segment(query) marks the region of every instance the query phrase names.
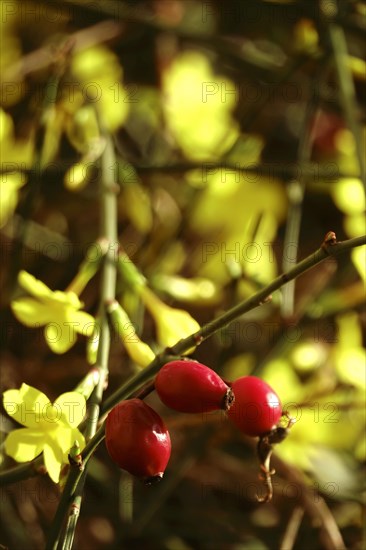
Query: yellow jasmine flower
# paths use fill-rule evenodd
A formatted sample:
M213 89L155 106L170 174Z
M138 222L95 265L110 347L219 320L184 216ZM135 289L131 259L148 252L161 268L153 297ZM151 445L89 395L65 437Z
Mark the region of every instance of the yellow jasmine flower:
M162 302L147 286L140 288L140 295L145 305L153 317L156 323L157 337L159 344L165 347L171 347L181 339L185 338L197 332L200 328L199 324L187 311L171 307ZM185 353L192 353L192 348Z
M4 392L3 397L3 404L6 411L13 419L26 427L14 430L7 435L5 442L5 452L18 462L26 462L32 460L43 451L44 461L49 475L54 482L58 483L62 466L68 462L67 454L77 440L81 450L85 445L84 437L77 428L84 416L86 402L84 397L79 392L68 392L61 395L52 404L46 395L35 388L23 383L19 390L12 389Z
M89 314L80 310L83 306L75 292L69 291L53 291L26 271L20 271L18 278L19 285L25 289L32 297L19 298L11 302L11 308L16 318L26 326L35 328L41 326L45 326L44 334L50 349L55 353L62 354L69 350L75 343L77 339L77 333L87 336L92 336L94 325L94 318Z

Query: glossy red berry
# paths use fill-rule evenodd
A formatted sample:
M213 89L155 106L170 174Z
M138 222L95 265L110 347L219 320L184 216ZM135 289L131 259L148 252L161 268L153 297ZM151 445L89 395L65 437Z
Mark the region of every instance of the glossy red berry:
M171 454L171 443L169 433L161 417L149 406L140 399L135 398L121 402L111 410L106 420L105 430L107 450L113 461L117 463L119 467L142 479L145 483L149 484L162 478Z
M231 386L235 396L235 401L228 413L229 419L245 434L251 436L260 436L268 432L276 426L282 414L282 409L279 397L271 387L261 379L254 376L244 376L233 382Z
M199 413L222 409L228 410L233 402L233 393L226 383L222 380L218 374L207 366L192 360L176 360L165 364L160 370L155 379L155 388L162 402L167 406L180 412L191 413Z

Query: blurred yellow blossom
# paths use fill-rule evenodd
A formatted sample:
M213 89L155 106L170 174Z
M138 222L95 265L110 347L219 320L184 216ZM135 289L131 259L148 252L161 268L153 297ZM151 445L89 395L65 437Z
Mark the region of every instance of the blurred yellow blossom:
M4 226L12 215L17 205L18 201L19 190L26 182L26 177L18 171L21 169L29 167L32 157L33 145L31 140L27 141L16 141L14 135L14 129L12 119L4 110L0 109L0 147L2 159L2 166L4 169L15 170L10 173L5 173L1 175L0 182L0 194L1 198L0 207L0 227Z
M195 333L200 329L200 325L187 311L171 307L162 302L147 286L140 288L140 295L145 305L155 320L157 331L157 339L160 345L166 347L170 347L177 343L178 341ZM186 353L192 353L192 349Z
M18 196L19 190L25 183L25 178L19 173L10 173L1 175L0 188L1 201L0 206L0 227L4 226L12 215L17 205L18 201Z
M177 343L178 341L195 333L200 329L199 323L185 310L174 308L169 306L159 299L156 295L147 285L146 280L135 265L122 250L119 254L117 266L123 278L127 283L140 297L142 301L154 319L157 331L157 339L159 344L164 347L170 347ZM193 353L191 348L187 353Z
M79 81L75 92L77 97L73 97L73 103L91 103L96 105L103 125L107 130L114 131L120 127L124 122L129 112L130 92L122 83L123 72L116 55L106 47L99 45L79 52L74 55L71 65L72 72Z
M194 160L205 160L218 158L233 145L239 134L238 126L232 115L237 99L238 93L233 82L221 75L215 75L207 58L200 53L192 51L181 54L167 70L163 76L164 108L168 126L177 143L182 149L186 156Z

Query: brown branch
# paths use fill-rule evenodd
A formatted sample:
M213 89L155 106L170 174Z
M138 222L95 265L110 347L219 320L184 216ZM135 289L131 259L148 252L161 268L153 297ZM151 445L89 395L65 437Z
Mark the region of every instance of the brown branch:
M73 52L77 52L107 41L119 36L123 30L122 24L114 21L102 21L102 22L71 34L65 40L65 46L71 47ZM54 48L47 46L33 51L23 57L4 71L1 79L3 83L16 81L26 76L35 71L45 69L54 64L58 54Z
M304 514L304 508L301 506L296 506L293 510L290 519L288 523L280 545L280 550L290 550L293 548Z

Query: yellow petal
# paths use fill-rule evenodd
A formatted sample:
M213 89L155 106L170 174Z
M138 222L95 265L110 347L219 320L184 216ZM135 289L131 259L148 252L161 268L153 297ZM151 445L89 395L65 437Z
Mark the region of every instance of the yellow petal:
M43 418L44 412L49 404L49 400L45 394L38 390L26 384L22 384L20 390L9 390L4 392L3 397L3 403L6 411L13 419L29 428L36 429L40 429L40 424Z
M5 453L18 462L26 462L32 460L42 452L43 446L45 441L43 432L31 430L27 428L20 428L22 429L17 429L9 433L5 441Z
M156 318L157 326L157 335L159 343L164 346L172 346L177 343L181 339L187 337L197 332L200 328L200 326L196 320L185 310L171 308L166 305L166 309L161 310Z
M123 342L127 352L133 361L138 365L142 367L145 367L151 363L155 359L155 355L151 348L145 343L141 341L135 333L134 334L130 341L124 339Z
M75 323L75 328L76 332L83 335L88 337L92 336L94 330L95 320L93 316L86 312L82 311L71 311L71 310L67 312L67 317L70 322Z
M64 177L65 186L68 190L73 191L81 191L89 182L91 176L90 163L81 162L77 162L69 168Z
M49 403L49 399L44 393L37 389L27 384L23 383L19 390L23 400L27 404L37 404L41 407L43 407Z
M53 300L63 305L73 308L78 309L83 306L83 304L79 299L76 293L72 291L62 292L64 291L62 291L57 290L52 292L52 300Z
M0 227L3 227L12 215L17 205L18 199L18 189L24 185L26 181L22 174L17 173L12 174L4 174L0 183L0 193L1 197L0 210Z
M77 392L66 392L58 397L54 403L54 406L61 409L64 419L70 427L76 427L80 424L83 419L85 415L86 409L86 401L83 395Z
M11 302L11 307L14 315L20 322L26 326L34 328L38 326L43 326L54 319L53 311L48 305L43 304L32 298L20 298L22 299L15 300Z
M46 341L50 348L54 353L61 354L66 353L76 342L76 333L72 325L64 326L58 323L54 322L49 324L45 328L44 333Z
M153 317L157 325L157 335L159 343L164 347L168 346L170 347L177 343L178 341L195 333L200 329L200 325L187 311L170 307L163 302L147 287L141 287L140 292L141 298ZM193 352L195 347L185 352L189 354Z
M61 449L56 440L51 437L47 438L47 442L44 446L44 462L48 473L51 479L56 483L58 483L61 469L63 461L63 454Z
M53 292L42 282L29 273L23 270L21 270L18 275L18 281L19 285L23 287L27 292L35 297L41 298L45 298L49 297Z

